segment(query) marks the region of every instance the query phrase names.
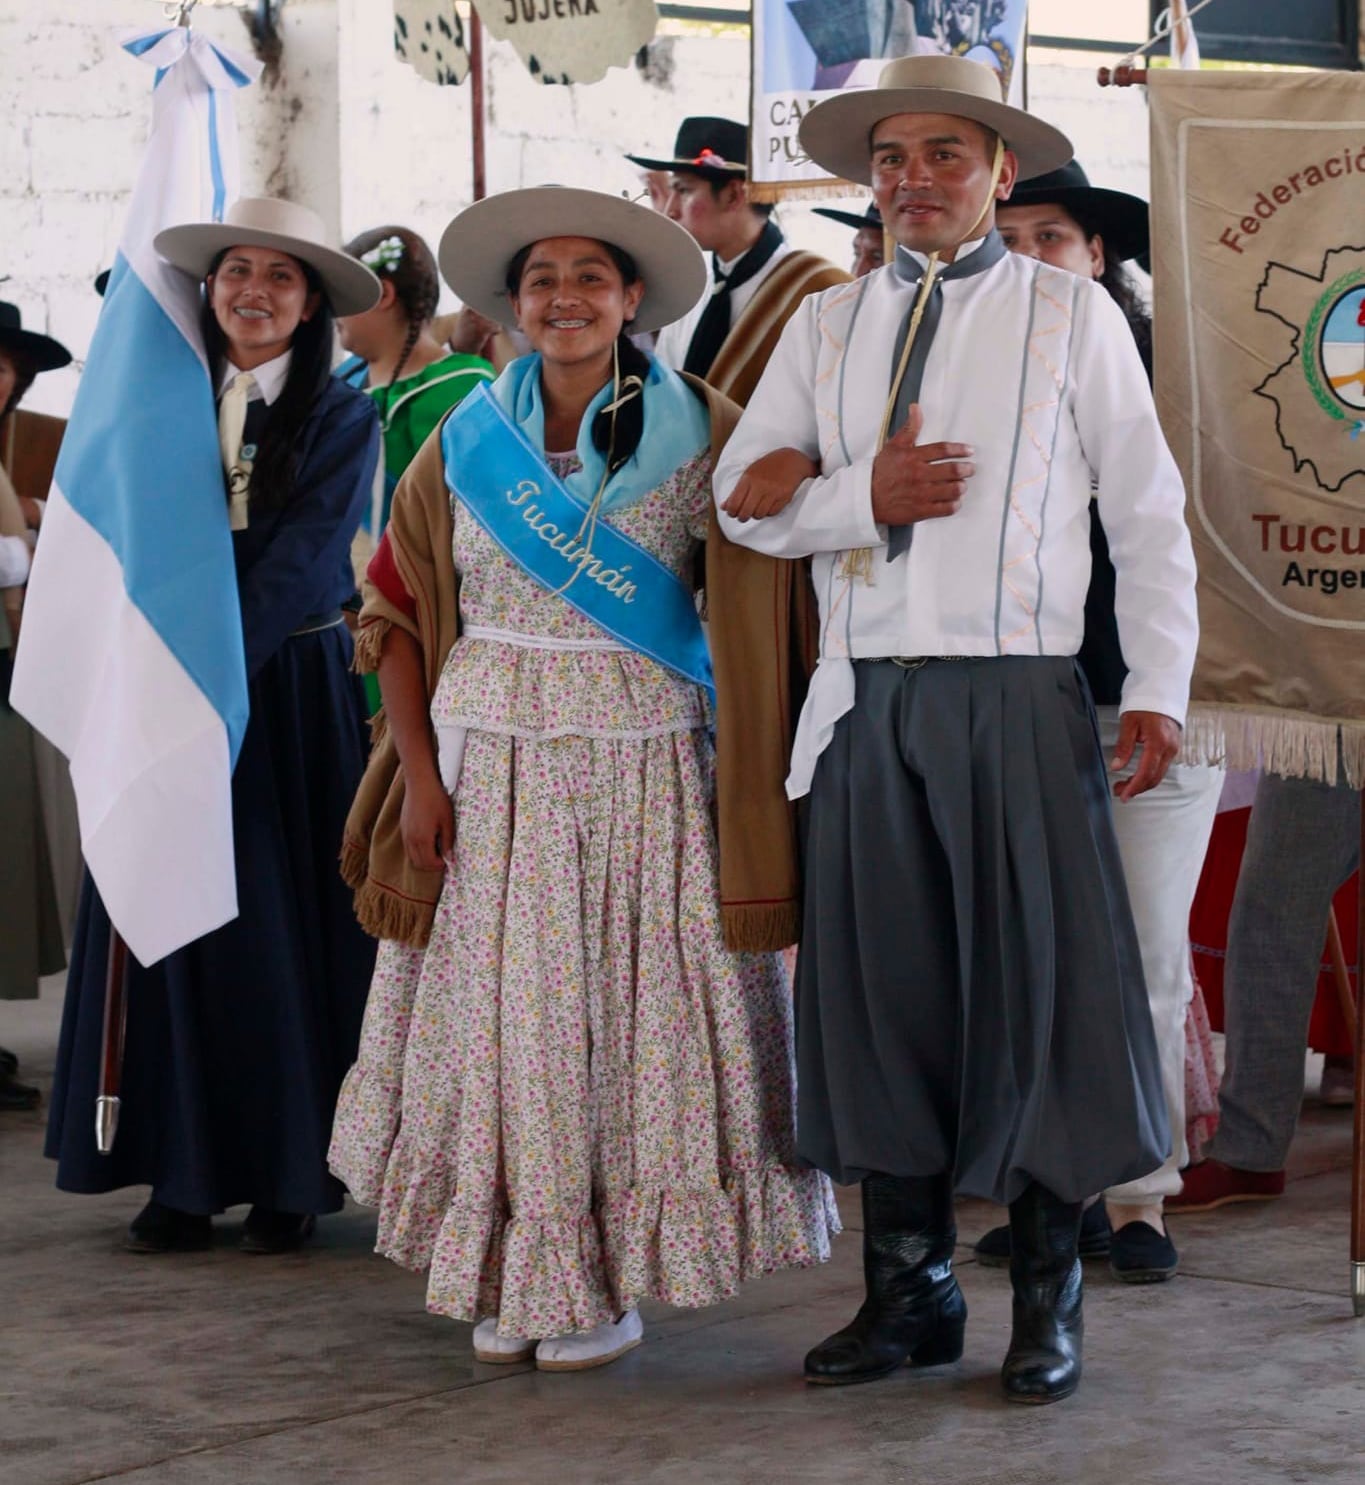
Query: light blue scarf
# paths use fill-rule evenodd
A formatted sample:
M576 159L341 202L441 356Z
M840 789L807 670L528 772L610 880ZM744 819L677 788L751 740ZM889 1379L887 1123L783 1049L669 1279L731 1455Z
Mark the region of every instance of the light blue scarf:
M635 453L609 480L600 507L605 513L632 504L666 481L678 469L710 444L710 424L706 406L677 373L651 357L649 376L645 380L643 434ZM541 390L541 355L536 353L511 361L489 389L496 400L537 450L544 450L544 408ZM582 468L562 482L586 507L594 501L605 467L605 455L592 444L591 429L594 416L610 399L613 384L609 379L587 407L579 428L576 449Z

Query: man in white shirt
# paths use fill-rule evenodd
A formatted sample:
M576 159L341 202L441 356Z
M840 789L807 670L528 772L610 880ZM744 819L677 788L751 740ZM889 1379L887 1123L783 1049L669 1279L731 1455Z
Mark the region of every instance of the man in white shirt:
M667 366L695 374L743 405L788 319L805 296L847 280L847 275L816 255L792 248L771 216L772 206L750 201L747 179L748 129L741 123L718 117L690 117L679 128L672 160L626 156L645 170L667 172L669 187L663 211L686 229L712 258L713 288L686 316L658 332L653 353Z
M1117 576L1116 615L1128 669L1115 767L1142 749L1137 771L1114 792L1126 800L1157 783L1177 750L1197 636L1193 561L1183 518L1183 489L1157 423L1143 367L1123 317L1099 285L1005 251L992 217L1019 170L1036 175L1069 159L1071 144L1051 127L1001 103L996 74L960 57L910 57L887 65L880 88L840 94L806 115L801 143L829 173L869 184L898 247L892 264L804 302L787 328L715 473L724 531L733 540L779 557L810 557L821 614L820 660L796 734L788 794L809 795L805 916L798 976L800 1153L838 1179L863 1181L867 1299L854 1321L807 1356L809 1381L851 1383L960 1355L966 1308L952 1271L954 1189L1010 1205L1015 1326L1001 1377L1011 1400L1048 1403L1075 1391L1081 1371L1081 1280L1076 1248L1082 1198L1160 1166L1170 1142L1156 1050L1090 698L1076 666L1090 566L1089 505L1095 482ZM807 475L778 514L767 456L805 463Z

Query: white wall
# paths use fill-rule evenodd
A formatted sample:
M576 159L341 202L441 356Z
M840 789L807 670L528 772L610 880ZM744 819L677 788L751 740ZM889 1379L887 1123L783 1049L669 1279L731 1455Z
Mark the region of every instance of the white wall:
M144 0L0 0L0 297L19 304L27 327L53 334L82 358L100 308L90 281L111 262L150 117L150 70L120 51L117 30L157 23L160 7ZM395 60L391 46L391 10L384 0L288 0L283 9L285 56L279 75L239 94L243 192L286 195L318 209L340 240L385 221L411 225L433 242L471 194L469 89L435 87ZM546 87L532 80L508 45L490 44L487 178L490 191L554 181L637 195L640 183L624 151L667 154L683 115L713 113L742 118L748 104L748 41L744 35L689 35L655 42L648 77L635 66L612 70L602 83L574 88ZM1029 85L1032 108L1070 132L1095 183L1146 193L1147 133L1142 90L1099 91L1091 63L1058 63L1051 54L1030 64ZM778 209L789 237L842 263L850 247L850 234L793 201ZM39 377L25 405L40 411L68 412L79 374L75 368ZM242 50L250 46L240 15L229 9L199 9L194 24L206 34Z

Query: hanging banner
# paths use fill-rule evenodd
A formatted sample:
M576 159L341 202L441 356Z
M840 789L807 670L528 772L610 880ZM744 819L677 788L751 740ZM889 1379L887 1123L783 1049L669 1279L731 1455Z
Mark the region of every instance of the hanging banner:
M1200 571L1201 642L1186 742L1190 756L1335 781L1339 756L1354 787L1365 784L1365 213L1365 78L1353 73L1202 72L1154 71L1149 75L1157 401L1164 429L1186 480L1190 524Z
M453 0L394 0L394 48L399 60L411 66L425 80L441 85L458 85L464 82L471 66L463 21Z
M600 80L611 66L627 66L639 50L653 38L659 21L655 0L475 0L488 34L511 43L530 72L542 82L553 84L587 83Z
M1022 67L1016 65L1023 52L1027 7L1026 0L752 0L751 141L750 180L757 200L804 194L847 194L802 153L797 136L802 117L817 103L842 89L875 86L884 63L894 58L919 53L961 54L993 66L1002 76L1002 94L1018 104L1022 97Z
M510 42L531 74L547 84L585 83L600 80L611 66L627 66L639 50L653 38L659 21L655 0L473 0L481 23L492 37ZM439 84L460 84L470 70L464 27L453 0L394 0L396 54L424 77Z

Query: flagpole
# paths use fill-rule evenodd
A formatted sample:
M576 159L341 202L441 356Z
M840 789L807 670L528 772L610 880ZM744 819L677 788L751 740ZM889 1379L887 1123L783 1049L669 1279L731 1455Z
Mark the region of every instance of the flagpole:
M1357 872L1357 956L1355 1050L1350 1254L1351 1292L1354 1317L1365 1317L1365 791L1361 795L1360 855Z
M97 1152L106 1156L112 1153L117 1133L121 1108L121 1091L126 1035L128 971L128 952L126 942L111 921L107 960L100 1063L100 1079L95 1104L95 1131ZM198 0L172 0L162 8L168 19L173 19L177 28L191 29L191 14Z
M95 1104L96 1149L103 1155L111 1154L117 1132L121 1103L121 1088L126 1029L128 969L128 951L124 940L111 923L106 979L99 1089Z
M473 201L483 200L487 193L485 125L485 83L482 24L476 5L470 4L469 48L472 122L472 135Z

